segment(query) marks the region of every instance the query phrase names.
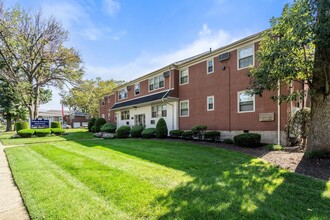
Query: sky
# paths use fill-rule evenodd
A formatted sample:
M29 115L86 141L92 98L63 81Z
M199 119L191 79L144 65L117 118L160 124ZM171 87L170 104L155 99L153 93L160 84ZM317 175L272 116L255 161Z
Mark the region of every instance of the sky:
M209 50L210 48L215 49L245 37L264 30L270 27L269 18L280 16L284 5L292 0L5 0L5 5L9 7L19 4L25 9L34 12L41 10L45 17L54 16L69 33L69 40L64 44L68 47L73 47L78 50L83 60L83 66L85 71L84 79L93 79L100 77L105 80L113 79L129 81L161 68L176 61L190 57ZM61 110L59 91L53 88L53 94L52 101L39 107L45 110Z

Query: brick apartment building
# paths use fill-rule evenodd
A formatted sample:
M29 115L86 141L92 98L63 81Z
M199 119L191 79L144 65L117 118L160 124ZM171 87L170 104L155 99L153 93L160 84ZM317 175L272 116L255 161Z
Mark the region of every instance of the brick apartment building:
M270 97L278 93L289 94L294 89L302 85L298 84L293 84L292 88L286 87L281 87L280 91L265 92L262 97L246 95L246 92L250 85L250 79L247 75L250 66L258 65L255 55L261 38L262 33L258 33L228 45L169 65L127 83L119 87L113 92L104 96L100 99L100 116L111 122L116 123L118 127L122 125L142 125L147 128L156 126L157 121L162 117L166 120L169 130L179 129L187 130L196 125L207 125L208 130L221 130L221 138L231 138L237 134L245 132L254 132L262 134L262 141L268 143L277 143L279 137L284 145L287 139L284 130L289 115L299 103L283 103L279 106L277 102L272 101Z

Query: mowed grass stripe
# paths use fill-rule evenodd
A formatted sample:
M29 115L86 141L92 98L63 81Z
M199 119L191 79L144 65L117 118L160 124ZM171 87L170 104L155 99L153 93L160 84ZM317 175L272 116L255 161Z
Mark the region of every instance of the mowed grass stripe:
M74 176L92 190L110 202L116 204L116 206L125 211L130 215L134 216L137 218L148 218L156 216L166 211L166 208L159 206L156 202L155 198L159 196L166 196L166 190L157 188L145 180L142 180L124 171L106 166L99 162L92 160L87 157L58 148L54 146L46 145L31 146L31 148L48 159L59 166L64 170Z
M14 174L16 183L18 184L32 219L131 219L131 217L117 208L116 206L93 191L80 181L57 165L53 163L47 158L38 153L31 148L23 147L17 147L15 148L7 148L6 153L10 161L11 168Z
M82 156L106 166L113 169L117 169L127 173L136 177L142 180L145 180L151 183L154 187L170 189L175 187L185 182L193 181L193 178L182 171L171 168L166 167L149 161L143 160L137 157L126 154L96 144L98 143L93 144L93 147L86 147L80 144L71 142L68 147L68 142L59 143L53 144L53 146L72 153Z

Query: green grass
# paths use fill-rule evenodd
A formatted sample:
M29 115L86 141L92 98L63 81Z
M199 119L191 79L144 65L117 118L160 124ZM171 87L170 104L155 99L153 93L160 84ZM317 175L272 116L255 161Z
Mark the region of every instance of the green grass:
M240 153L220 149L204 147L186 143L136 139L114 140L81 140L77 139L73 141L64 141L49 143L32 144L25 147L5 148L16 182L20 189L32 219L170 219L324 219L328 219L330 215L330 183L323 181L295 174L278 168L262 161Z

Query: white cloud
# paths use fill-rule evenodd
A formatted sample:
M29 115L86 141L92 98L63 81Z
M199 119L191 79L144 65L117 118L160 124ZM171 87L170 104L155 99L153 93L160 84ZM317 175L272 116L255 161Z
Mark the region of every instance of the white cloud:
M209 28L207 24L204 24L201 30L197 35L197 39L189 44L185 45L177 50L167 51L163 53L154 53L142 52L136 59L131 62L124 65L120 64L112 67L104 67L98 66L86 65L86 78L95 78L97 75L104 79L108 79L112 78L118 80L124 80L129 81L134 79L138 77L149 73L172 63L180 60L188 58L201 53L205 52L209 50L209 48L216 49L220 47L228 44L234 41L243 37L242 35L238 36L232 36L230 33L223 30L213 30Z
M103 0L103 8L106 13L111 16L113 16L119 12L120 8L120 4L117 2L113 0Z

